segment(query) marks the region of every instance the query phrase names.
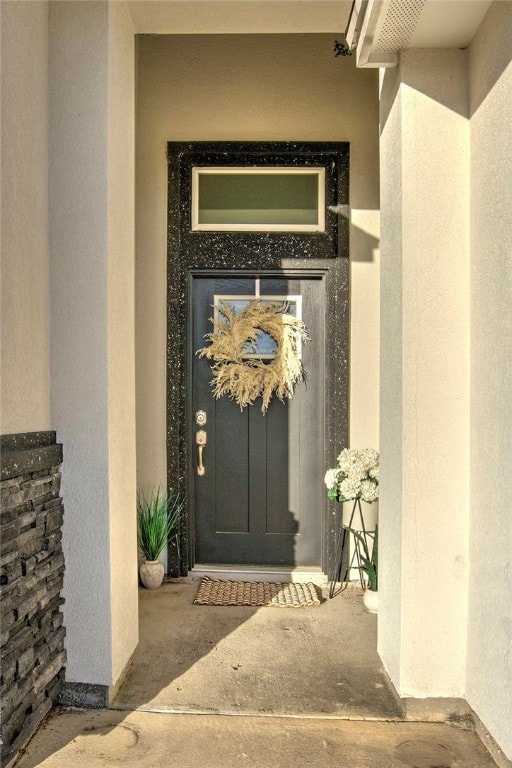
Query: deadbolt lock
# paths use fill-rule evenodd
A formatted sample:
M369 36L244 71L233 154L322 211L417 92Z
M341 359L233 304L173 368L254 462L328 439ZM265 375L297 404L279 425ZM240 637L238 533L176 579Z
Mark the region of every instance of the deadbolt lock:
M195 415L195 420L196 424L202 426L206 424L207 420L207 415L205 411L203 410L198 410Z

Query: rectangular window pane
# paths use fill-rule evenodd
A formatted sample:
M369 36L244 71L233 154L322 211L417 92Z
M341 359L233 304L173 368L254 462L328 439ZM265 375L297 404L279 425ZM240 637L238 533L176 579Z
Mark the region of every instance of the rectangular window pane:
M229 168L225 169L196 169L193 172L192 230L257 231L324 231L324 169Z

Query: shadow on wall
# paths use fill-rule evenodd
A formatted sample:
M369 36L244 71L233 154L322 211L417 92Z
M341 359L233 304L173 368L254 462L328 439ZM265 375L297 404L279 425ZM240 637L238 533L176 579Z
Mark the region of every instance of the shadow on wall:
M380 240L361 228L352 224L350 228L350 259L352 262L371 263L375 261L375 253L379 248L380 244Z
M470 118L474 115L506 70L512 61L512 48L509 43L512 38L512 14L510 2L495 2L485 18L475 39L469 47L470 108ZM474 71L474 65L480 60L479 70L484 74L477 78ZM505 45L495 45L496 40L508 41Z
M400 55L400 63L398 67L385 69L381 90L380 115L380 132L381 136L400 91L419 94L463 117L468 118L469 109L467 80L465 76L467 64L467 51L455 49L412 49L402 51ZM454 81L454 72L457 72L458 83Z
M349 250L351 262L372 263L375 259L375 252L380 248L380 238L371 232L372 229L378 231L380 225L379 208L373 209L363 209L344 205L328 207L328 211L344 219L349 218L350 246Z
M380 132L382 133L399 88L403 84L446 107L465 118L470 118L474 115L506 70L512 59L512 50L510 45L497 46L492 42L497 39L506 40L512 39L512 15L509 2L497 2L490 8L468 49L430 49L405 51L401 53L401 61L406 67L390 68L385 70L383 86L381 90L381 119ZM444 63L448 54L461 59L461 72L467 67L468 88L459 88L455 93L450 77L446 77L444 71ZM477 80L474 76L473 63L475 59L485 60L484 75ZM437 77L431 76L437 69L439 73Z

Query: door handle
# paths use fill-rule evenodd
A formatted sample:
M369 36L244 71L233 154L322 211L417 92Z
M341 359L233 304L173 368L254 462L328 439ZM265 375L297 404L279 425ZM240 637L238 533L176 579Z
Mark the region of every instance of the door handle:
M196 432L196 443L198 447L198 456L197 475L201 476L205 475L205 467L203 463L203 449L206 444L207 440L207 434L205 430L200 430Z

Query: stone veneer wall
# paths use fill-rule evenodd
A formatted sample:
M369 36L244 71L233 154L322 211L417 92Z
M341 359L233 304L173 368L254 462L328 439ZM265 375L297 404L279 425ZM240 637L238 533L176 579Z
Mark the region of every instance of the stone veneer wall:
M1 465L0 570L1 621L0 640L1 650L2 738L1 765L6 766L25 745L51 708L63 685L65 660L63 616L60 607L63 602L60 593L63 585L64 559L61 546L63 514L62 500L59 495L62 446L57 444L54 431L0 436Z

